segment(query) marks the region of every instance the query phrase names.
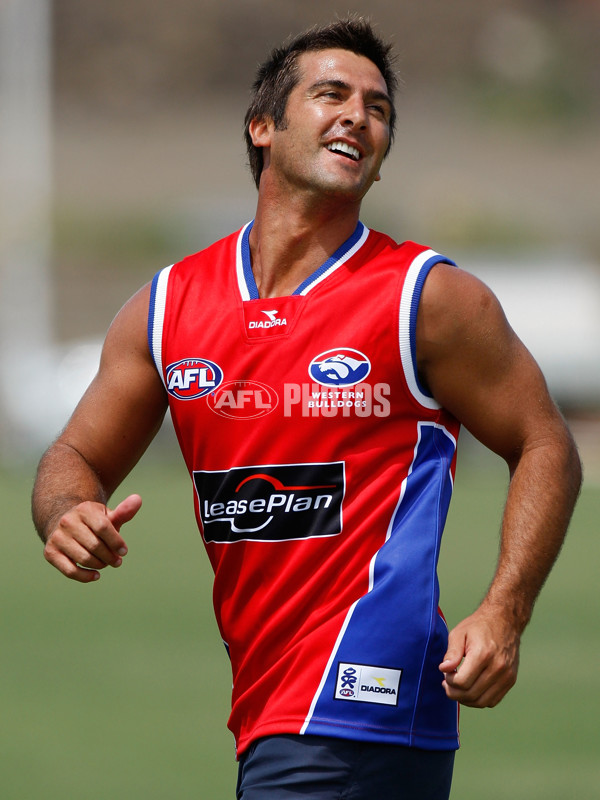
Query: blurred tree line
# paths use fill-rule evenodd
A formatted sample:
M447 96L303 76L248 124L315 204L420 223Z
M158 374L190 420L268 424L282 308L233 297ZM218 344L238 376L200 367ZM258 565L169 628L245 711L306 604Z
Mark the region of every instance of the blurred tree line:
M399 73L409 82L464 85L478 94L494 97L502 108L511 97L517 113L529 107L557 115L598 112L600 108L600 2L596 0L516 0L500 3L495 0L425 0L390 3L386 0L369 0L368 4L345 5L329 0L170 0L102 0L52 0L55 44L55 83L57 100L114 113L143 112L157 103L193 103L208 94L247 92L256 65L270 48L305 27L351 13L366 13L397 47Z

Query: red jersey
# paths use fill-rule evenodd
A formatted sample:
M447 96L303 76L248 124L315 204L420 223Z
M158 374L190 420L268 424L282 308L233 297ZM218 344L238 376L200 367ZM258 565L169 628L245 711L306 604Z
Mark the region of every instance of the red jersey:
M399 244L359 223L353 235L290 296L260 300L251 268L248 238L251 225L161 272L154 279L149 320L149 340L155 362L168 393L173 424L193 483L196 517L215 573L214 604L218 624L230 656L233 674L232 710L229 724L241 752L257 737L280 733L305 733L401 744L433 749L457 748L457 705L446 698L438 666L446 650L447 631L438 606L437 562L441 536L452 490L458 423L420 385L415 364L415 332L418 303L425 276L435 263L448 260L415 242Z

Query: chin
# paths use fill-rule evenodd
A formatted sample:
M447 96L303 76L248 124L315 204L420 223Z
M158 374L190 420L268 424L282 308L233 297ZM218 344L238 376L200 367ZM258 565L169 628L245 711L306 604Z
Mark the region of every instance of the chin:
M364 180L348 180L346 176L334 175L328 176L321 176L321 179L314 185L319 189L329 195L334 195L347 198L349 200L353 199L359 201L363 198L374 181L367 182Z

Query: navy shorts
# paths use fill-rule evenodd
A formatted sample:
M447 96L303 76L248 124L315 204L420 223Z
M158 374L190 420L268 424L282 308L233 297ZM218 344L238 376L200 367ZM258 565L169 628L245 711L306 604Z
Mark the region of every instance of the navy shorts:
M240 758L238 775L237 800L360 800L447 800L450 793L455 751L430 751L393 745L353 741L319 736L278 735L257 739Z

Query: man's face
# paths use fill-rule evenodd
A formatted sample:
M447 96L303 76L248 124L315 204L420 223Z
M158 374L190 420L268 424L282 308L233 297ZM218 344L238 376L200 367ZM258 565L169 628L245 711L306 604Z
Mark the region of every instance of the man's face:
M300 80L289 95L283 129L277 130L269 119L263 131L265 136L264 165L279 186L305 190L359 202L379 175L379 170L389 144L391 104L384 79L375 64L365 57L339 48L305 53L298 60Z

